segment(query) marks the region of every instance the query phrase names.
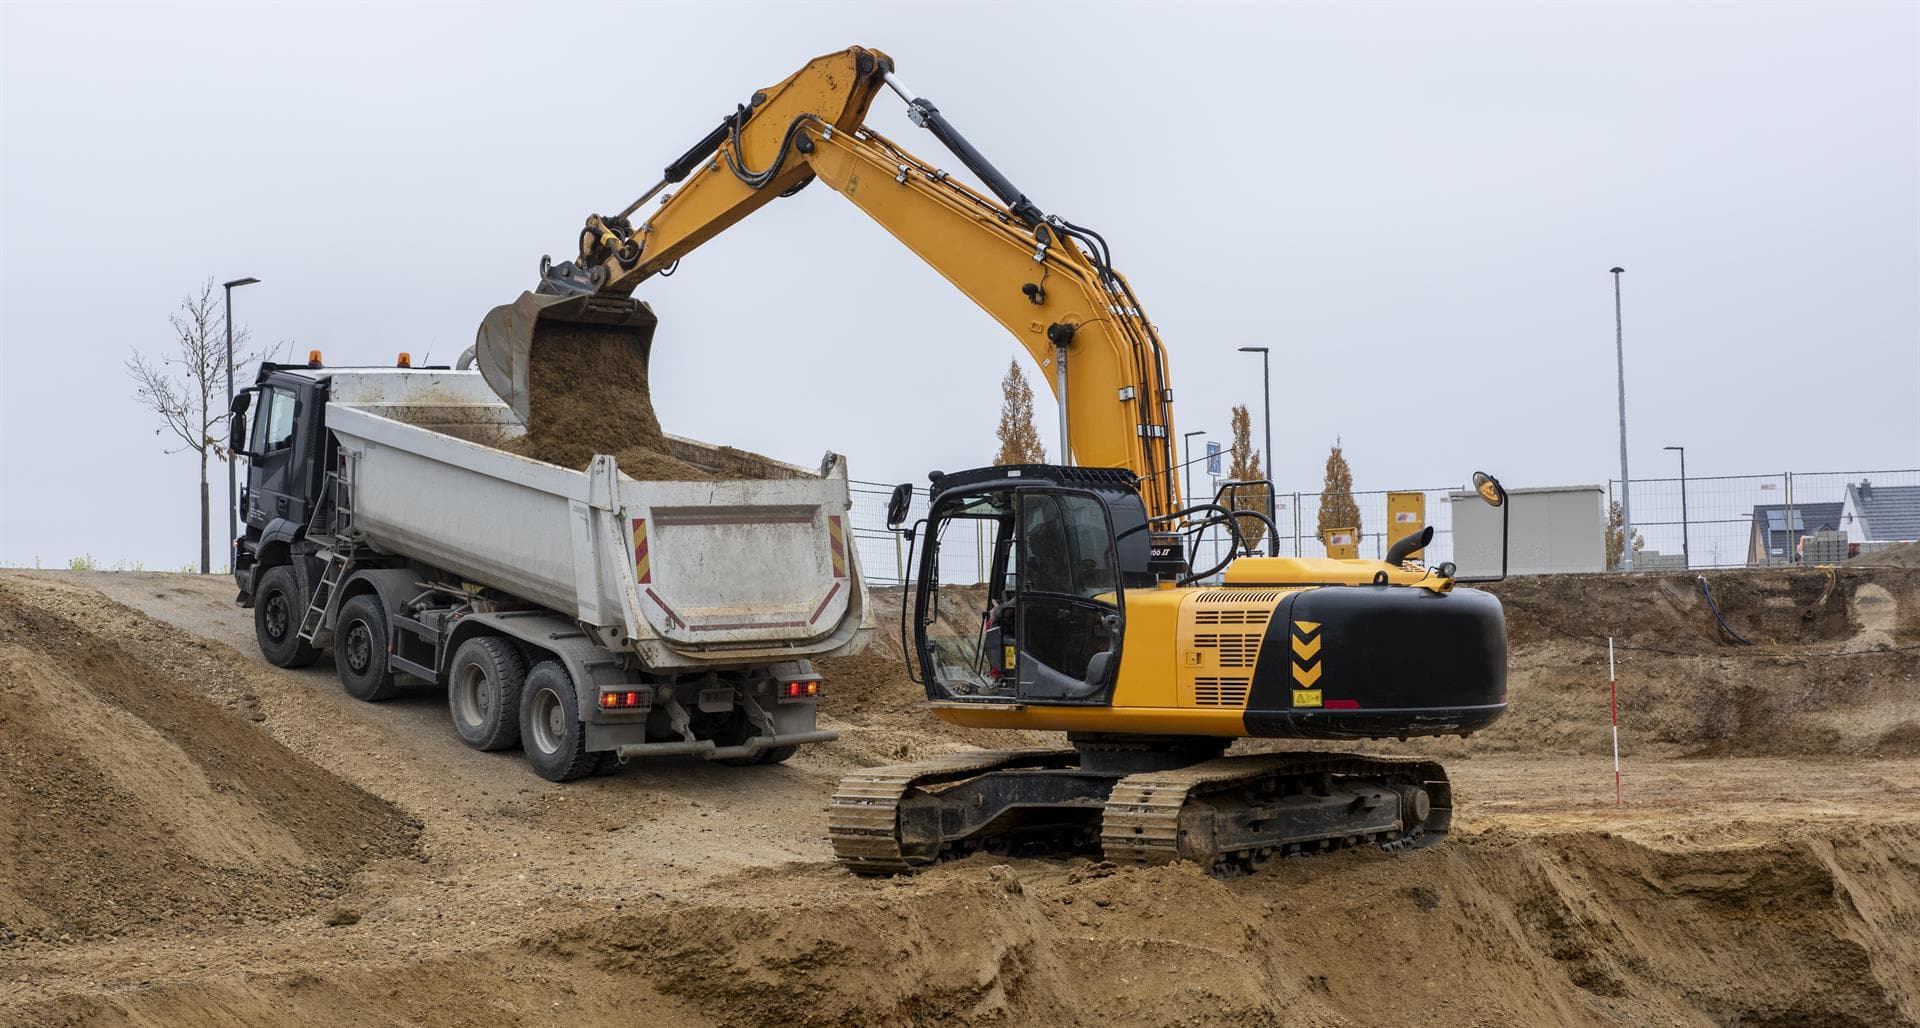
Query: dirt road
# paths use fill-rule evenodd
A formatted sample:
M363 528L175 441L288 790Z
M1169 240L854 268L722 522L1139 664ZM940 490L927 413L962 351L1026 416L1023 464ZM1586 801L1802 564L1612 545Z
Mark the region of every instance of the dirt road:
M860 880L840 872L823 842L825 796L845 769L977 743L912 710L912 693L879 656L833 669L822 720L845 736L774 769L655 763L564 786L537 779L512 755L468 751L447 726L444 695L421 692L377 707L346 698L327 666L291 673L261 663L227 581L165 574L0 573L0 1023L317 1023L982 1024L1371 1024L1426 1019L1441 1023L1908 1024L1920 1021L1920 757L1904 743L1920 629L1920 573L1883 570L1852 578L1802 638L1775 638L1775 620L1795 631L1818 583L1761 580L1716 587L1761 651L1735 653L1703 634L1679 585L1620 626L1644 680L1661 684L1629 741L1627 805L1615 808L1603 718L1594 717L1590 616L1532 585L1514 592L1515 710L1535 706L1507 735L1444 746L1462 814L1445 845L1404 856L1365 851L1284 863L1263 876L1217 881L1186 865L1134 871L1089 863L972 858L908 880ZM1746 703L1685 717L1684 708L1745 689ZM1835 728L1817 747L1793 736L1809 719ZM1871 714L1872 729L1846 730L1848 703Z

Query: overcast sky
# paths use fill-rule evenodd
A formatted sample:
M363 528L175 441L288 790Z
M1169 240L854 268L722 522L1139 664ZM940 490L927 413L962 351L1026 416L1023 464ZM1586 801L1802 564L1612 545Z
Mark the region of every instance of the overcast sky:
M1230 404L1260 403L1256 343L1274 348L1274 460L1284 488L1316 489L1329 444L1343 439L1359 489L1455 485L1485 466L1514 486L1598 482L1618 473L1611 266L1624 264L1630 452L1635 476L1673 474L1668 444L1686 444L1692 475L1920 466L1920 233L1915 4L1844 5L912 5L56 5L0 4L4 163L0 163L0 563L60 565L76 554L175 568L197 558L194 458L167 455L121 366L131 350L164 351L170 311L205 279L263 278L236 294L237 322L336 364L458 355L486 311L534 284L539 255L570 256L584 215L619 210L734 104L818 54L856 43L879 48L1041 207L1102 231L1170 348L1178 428L1225 435ZM661 317L653 358L656 405L668 430L810 464L829 448L848 454L856 478L891 481L988 462L1010 336L835 193L818 187L770 206L639 290ZM869 121L939 164L957 165L883 93ZM1042 387L1039 417L1051 450L1053 411Z

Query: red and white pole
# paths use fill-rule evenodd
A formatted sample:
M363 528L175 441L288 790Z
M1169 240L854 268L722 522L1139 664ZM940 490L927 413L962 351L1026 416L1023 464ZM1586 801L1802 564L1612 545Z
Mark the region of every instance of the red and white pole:
M1608 637L1609 682L1610 692L1610 707L1615 785L1616 789L1616 806L1621 805L1621 783L1617 707L1617 677L1615 667L1613 637Z

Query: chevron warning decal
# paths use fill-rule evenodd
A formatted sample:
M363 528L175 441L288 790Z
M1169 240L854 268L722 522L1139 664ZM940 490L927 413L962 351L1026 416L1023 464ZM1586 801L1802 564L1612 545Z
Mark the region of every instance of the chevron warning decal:
M1322 638L1319 632L1321 626L1320 622L1295 620L1290 638L1293 660L1289 663L1293 680L1292 707L1319 707L1323 704L1321 691L1315 687L1325 669L1321 658Z
M635 559L636 580L642 584L651 582L651 566L645 519L634 518L632 522Z

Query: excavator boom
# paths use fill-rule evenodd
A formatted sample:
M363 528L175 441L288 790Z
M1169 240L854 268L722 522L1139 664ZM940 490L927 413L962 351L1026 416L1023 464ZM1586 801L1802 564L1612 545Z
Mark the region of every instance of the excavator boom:
M700 245L778 197L791 195L817 178L866 213L1013 334L1041 369L1062 410L1063 462L1133 471L1151 516L1169 515L1181 507L1165 353L1125 278L1114 270L1100 235L1040 210L962 136L932 103L906 89L892 73L892 60L876 50L856 47L817 58L779 84L759 91L665 170L661 181L618 215L588 217L575 260L543 266L539 287L486 316L476 344L478 363L488 381L525 419L528 409L530 355L546 332L611 332L650 346L654 317L631 293L645 279L666 272ZM990 192L979 192L863 124L876 95L889 88L906 101L910 121L929 130Z

